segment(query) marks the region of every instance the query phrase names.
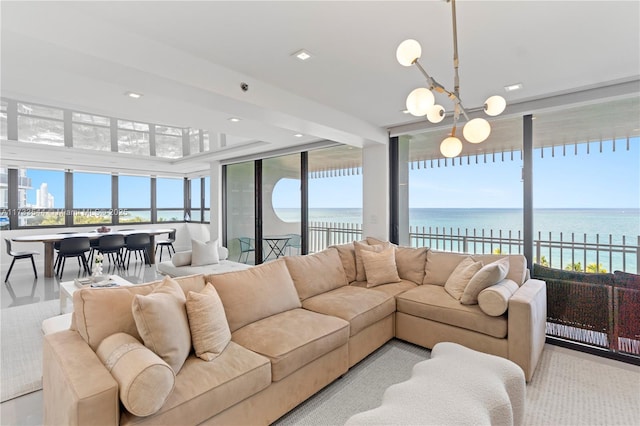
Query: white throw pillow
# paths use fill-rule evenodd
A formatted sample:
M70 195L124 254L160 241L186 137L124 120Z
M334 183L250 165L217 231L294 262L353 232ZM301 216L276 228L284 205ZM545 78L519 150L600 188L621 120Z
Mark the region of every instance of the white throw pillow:
M472 278L482 267L482 262L476 262L470 257L465 257L453 271L447 280L444 286L445 290L453 297L457 300L461 298L467 285Z
M488 264L484 266L474 275L465 288L460 301L463 304L469 305L478 303L478 296L481 291L503 280L509 272L509 260L507 256L494 262Z
M208 265L215 264L219 263L219 259L218 244L217 240L215 241L210 241L206 243L196 240L192 240L192 255L191 266L203 266Z
M175 253L172 257L172 262L174 266L178 267L191 265L192 261L192 252L190 251L185 251L183 252L179 252Z
M219 246L218 249L219 256L219 260L224 260L228 259L229 254L229 250L225 247L223 246Z

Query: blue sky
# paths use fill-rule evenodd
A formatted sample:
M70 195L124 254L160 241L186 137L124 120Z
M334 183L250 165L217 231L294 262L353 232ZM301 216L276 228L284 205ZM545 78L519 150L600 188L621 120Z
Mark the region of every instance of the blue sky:
M534 208L640 208L640 138L634 138L628 152L624 143L618 142L614 153L611 142L604 142L602 154L597 143L591 143L590 154L586 156L586 145L580 145L576 157L572 146L568 147L566 156L562 156L561 149L556 149L556 156L552 158L550 149L545 150L543 159L538 152L534 159ZM410 172L410 208L492 208L521 208L522 202L521 159L500 161L450 167L416 169ZM310 208L359 208L362 201L361 176L310 179ZM110 207L110 175L84 174L74 180L77 207ZM28 173L34 189L28 192L28 203L35 204L35 189L39 188L41 182L49 182L49 192L55 196L55 208L64 208L64 173L30 169ZM140 195L149 193L149 179L128 178L125 185L120 184L120 207L148 207L148 197ZM158 179L158 207L179 207L182 199L182 179ZM292 194L299 194L299 182L292 180L281 180L274 190L274 205L279 208L299 208L299 199Z

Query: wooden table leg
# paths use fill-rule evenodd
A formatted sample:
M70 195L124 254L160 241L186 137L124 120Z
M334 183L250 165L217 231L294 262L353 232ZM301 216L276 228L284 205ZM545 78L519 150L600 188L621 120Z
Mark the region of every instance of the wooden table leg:
M44 242L44 269L45 277L54 277L54 242Z

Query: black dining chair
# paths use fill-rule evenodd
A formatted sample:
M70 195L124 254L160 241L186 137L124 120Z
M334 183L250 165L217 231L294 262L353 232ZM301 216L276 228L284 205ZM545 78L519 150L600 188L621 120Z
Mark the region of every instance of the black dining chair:
M90 243L90 239L87 237L69 237L60 241L60 247L58 252L58 256L56 260L57 270L56 274L61 278L64 271L65 264L68 257L74 257L78 259L78 262L83 268L86 273L90 273L86 253L91 250Z
M174 228L168 235L167 239L157 241L156 246L156 252L158 251L158 247L160 247L160 261L162 261L162 256L164 248L166 247L168 251L170 258L172 258L172 249L175 254L175 249L173 245L175 241L176 235L176 231Z
M132 253L133 253L138 260L138 253L143 262L150 264L149 248L151 244L151 238L149 233L134 233L125 237L125 251L124 258L127 264L126 268L128 269L130 262Z
M98 241L96 252L101 254L109 259L110 263L117 265L119 267L124 267L122 252L126 245L124 235L117 234L102 235L97 241Z
M7 282L10 274L14 265L15 261L19 259L31 259L33 270L36 278L38 277L34 259L33 256L35 255L39 255L40 253L36 251L12 251L12 245L11 240L5 237L6 249L7 254L13 258L9 269L5 277L5 282Z

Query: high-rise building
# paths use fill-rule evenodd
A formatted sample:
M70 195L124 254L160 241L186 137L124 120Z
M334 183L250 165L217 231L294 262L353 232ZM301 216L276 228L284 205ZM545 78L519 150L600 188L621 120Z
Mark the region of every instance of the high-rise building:
M36 190L36 206L34 207L41 208L53 208L54 204L54 196L48 192L48 185L45 181L40 185L40 189Z

